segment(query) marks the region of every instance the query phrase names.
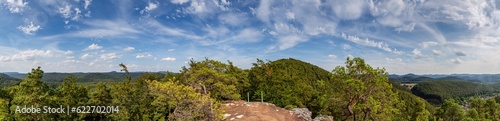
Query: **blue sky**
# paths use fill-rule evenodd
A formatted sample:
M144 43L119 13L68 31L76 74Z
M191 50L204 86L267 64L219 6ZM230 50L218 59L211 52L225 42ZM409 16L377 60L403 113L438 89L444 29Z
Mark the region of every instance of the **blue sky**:
M389 73L398 74L414 73L418 74L483 73L500 73L500 67L500 25L500 1L486 0L338 0L331 1L317 0L269 0L251 1L241 0L235 1L215 0L42 0L1 0L0 11L0 72L27 72L40 65L45 72L95 72L120 71L119 62L128 65L131 71L172 71L177 72L192 58L196 60L207 58L223 61L230 60L240 67L249 68L256 59L273 60L284 58L296 58L319 66L330 71L336 66L343 65L347 56L362 57L373 67L385 67Z

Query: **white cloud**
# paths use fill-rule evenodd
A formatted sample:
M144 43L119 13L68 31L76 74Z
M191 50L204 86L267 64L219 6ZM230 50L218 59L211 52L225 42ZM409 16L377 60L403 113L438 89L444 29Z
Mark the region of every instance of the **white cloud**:
M413 55L418 56L422 56L421 50L420 52L418 49L414 49L412 52Z
M0 56L0 61L21 61L32 60L38 58L51 57L53 56L53 52L49 50L44 51L42 50L34 50L28 49L30 50L21 51L11 56Z
M286 18L291 20L295 19L295 14L292 12L287 12L286 14Z
M23 0L6 0L7 3L5 5L10 9L8 10L12 13L19 13L23 11L26 6L27 6L28 2L23 2Z
M272 4L273 0L261 0L258 7L256 12L257 18L264 22L269 22L269 17L271 10L270 12L270 8Z
M371 40L367 39L369 38L362 39L356 36L346 35L344 32L343 34L342 32L341 37L352 42L363 45L367 46L374 47L381 49L385 51L390 52L397 54L402 54L402 52L395 49L393 49L389 48L388 44L387 44L383 42L378 42Z
M100 59L107 61L108 60L117 59L122 58L120 56L115 53L104 53L106 54L101 54Z
M191 13L203 13L208 12L208 8L206 6L204 1L192 1L190 6L189 9Z
M281 37L279 40L279 44L278 48L279 50L283 50L293 47L298 44L302 42L308 41L307 40L307 39L303 37L296 35L287 35L289 36Z
M400 31L412 32L413 31L416 24L417 23L410 23L410 24L395 28L395 31L402 32Z
M458 51L453 51L456 56L467 56L467 54L465 52L457 50Z
M429 58L429 56L422 54L422 52L420 50L416 49L415 48L412 52L414 60L415 59Z
M220 21L226 24L233 26L240 26L244 25L248 23L247 21L247 17L246 14L242 13L226 13L228 14L219 15L218 17Z
M75 15L71 18L71 20L75 20L75 21L79 19L81 16L81 10L78 8L74 8L75 13L74 11Z
M452 59L447 60L452 63L459 64L463 63L463 61L459 58L456 58Z
M89 5L91 5L92 0L84 0L84 9L87 10Z
M58 12L65 18L70 18L71 14L71 6L67 4L67 5L64 6L58 9L59 11Z
M87 53L83 55L79 58L82 59L87 59L93 56Z
M67 63L79 63L81 61L73 60L65 60L62 62Z
M341 19L348 20L352 20L360 18L363 13L363 12L365 9L365 4L364 0L336 0L334 1L330 1L330 4L332 9L336 16L340 18Z
M337 57L338 56L332 54L327 56L330 58L336 59Z
M140 54L136 55L136 58L147 58L153 56L151 54L147 53L142 53L144 54Z
M141 14L145 14L143 13L148 12L156 9L157 7L158 9L159 3L156 3L148 2L148 4L144 9L140 11Z
M171 0L171 3L178 4L183 4L188 2L190 0Z
M175 51L175 49L168 49L167 51L172 52L170 51Z
M97 45L99 44L92 43L94 44L89 45L86 49L83 50L98 50L103 48L104 47Z
M350 50L352 47L348 44L343 44L343 49L346 50Z
M433 48L432 53L434 55L442 55L442 52L438 50L434 50Z
M135 49L134 47L128 47L123 49L125 51L131 51Z
M495 1L485 0L467 0L463 1L445 0L442 1L426 1L423 11L433 11L429 14L425 14L426 17L434 19L436 21L440 21L449 23L456 22L466 25L470 28L475 28L489 26L495 23L491 18L489 14L494 11L496 6Z
M60 13L61 14L63 18L68 19L75 21L79 20L79 19L81 16L81 11L80 9L76 7L72 10L72 6L68 4L67 4L59 8L58 9L58 13ZM64 22L67 24L68 24L68 21Z
M156 4L154 3L149 2L148 4L149 5L145 7L145 10L149 11L153 10L157 8L159 4L157 2Z
M73 52L69 50L68 50L64 52L64 55L69 55L73 54Z
M36 32L42 28L38 25L34 25L32 21L30 24L31 25L24 26L20 26L16 29L18 29L24 32L25 34L32 35Z
M176 59L177 58L169 57L167 57L165 58L160 59L163 61L175 61Z
M400 62L404 61L400 58L390 59L392 58L385 58L387 61L392 62L396 62L394 61Z
M241 42L257 42L261 40L262 36L261 32L255 29L250 28L246 28L242 30L238 34L230 38L230 40Z
M418 44L423 48L425 48L438 45L438 43L433 41L425 41L427 42L422 42Z

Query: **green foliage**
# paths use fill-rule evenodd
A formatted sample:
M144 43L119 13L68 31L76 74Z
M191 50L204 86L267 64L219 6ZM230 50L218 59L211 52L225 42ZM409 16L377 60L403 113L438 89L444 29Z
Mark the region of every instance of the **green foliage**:
M28 73L28 78L23 78L19 85L16 85L10 88L9 91L13 98L11 102L10 110L11 114L17 120L50 120L53 118L46 114L37 113L33 114L21 113L14 113L18 107L24 107L24 106L28 107L32 106L42 108L43 106L47 106L51 105L50 101L51 95L50 89L47 84L44 83L40 80L43 76L43 72L39 67L36 69L32 69L31 73Z
M0 74L0 87L12 86L20 82L22 80L20 79L16 78L8 76L8 75L1 73Z
M441 104L445 99L454 98L466 97L470 96L479 95L492 92L495 90L491 85L483 85L470 82L462 81L450 81L445 80L441 81L430 81L422 82L418 84L411 89L412 93L416 95L425 99L434 104Z
M12 118L10 114L9 113L9 100L2 98L0 98L0 120L3 121L8 121L12 120Z
M117 106L121 107L119 113L114 113L109 116L117 120L141 120L150 118L149 114L151 109L151 96L144 80L139 80L132 82L126 80L125 82L114 85L111 89L111 94L112 101L111 106Z
M184 120L188 121L195 120L221 120L223 112L220 103L215 102L215 100L210 98L208 95L203 95L197 92L192 88L188 86L181 85L177 83L171 81L165 82L151 81L147 81L154 99L151 104L154 107L153 120Z
M260 99L260 92L264 92L264 101L273 103L280 107L284 107L288 105L304 108L305 107L312 107L313 115L316 115L320 106L322 102L319 98L327 98L322 95L323 89L327 89L325 82L320 80L329 80L331 76L329 72L314 65L298 60L290 58L291 59L282 59L274 61L265 62L261 60L257 59L257 61L249 71L248 73L248 77L251 86L250 94L253 95L252 100Z
M455 102L455 100L451 99L446 99L443 104L439 110L438 109L437 115L439 118L445 121L459 121L463 119L465 119L465 112L461 107L460 105Z
M216 99L221 100L226 99L233 100L240 99L240 95L237 86L244 87L245 80L238 80L244 78L239 76L245 76L240 74L241 70L231 65L233 64L228 65L218 61L206 59L198 63L192 59L189 63L189 68L183 67L181 74L182 75L181 82L194 88L199 92L203 94L207 94Z
M76 80L78 79L74 76L68 76L58 88L56 88L55 95L54 99L55 105L51 105L56 107L60 105L65 106L70 106L74 107L79 106L87 106L89 98L88 99L87 89L76 85ZM81 120L85 118L86 114L84 113L79 113L81 114L76 113L72 113L69 115L60 115L59 119L66 120Z
M352 59L347 58L346 65L345 67L341 66L336 67L333 72L333 82L336 88L332 96L337 97L330 100L334 104L329 107L336 107L336 109L329 109L335 113L334 117L338 117L343 120L392 120L393 116L399 113L398 109L393 107L399 103L397 95L392 89L392 86L387 77L387 73L385 69L373 68L369 65L365 63L363 59L357 58Z
M111 106L112 99L110 93L110 89L108 88L104 82L99 82L95 88L89 93L89 99L90 97L89 104L89 105L98 106ZM98 114L91 114L90 120L104 120L108 118L108 114L107 113L105 114L102 113Z
M313 117L317 115L330 115L336 117L336 120L371 120L424 121L433 120L456 121L462 120L473 121L477 120L498 121L500 113L500 106L493 97L487 99L477 98L471 98L460 103L453 100L446 100L438 109L423 99L412 94L408 89L397 84L391 84L388 79L388 74L385 69L373 68L360 58L348 59L345 66L338 66L331 73L311 64L293 59L284 59L265 62L258 59L250 70L244 70L234 66L232 62L224 63L218 61L206 59L198 62L192 60L189 64L189 68L182 68L181 73L174 73L168 72L164 75L159 73L140 73L143 75L134 75L135 73L130 73L124 64L120 64L125 72L105 74L99 73L89 75L113 79L100 82L86 81L80 82L82 75L78 74L59 80L54 80L58 86L51 87L43 81L44 73L40 68L34 69L16 85L6 87L0 91L0 120L178 120L182 121L203 120L222 120L224 109L219 101L226 100L239 100L244 98L248 92L252 95L252 100L260 99L260 93L263 92L264 101L274 103L279 106L288 109L300 107L307 108L313 112ZM489 86L457 81L442 81L438 82L421 82L413 92L419 92L440 100L448 98L462 98L466 96L495 91L495 86ZM120 111L112 114L28 114L14 113L17 106L24 107L24 105L37 107L66 105L71 106L89 105L102 106L118 106ZM475 93L470 89L476 89Z

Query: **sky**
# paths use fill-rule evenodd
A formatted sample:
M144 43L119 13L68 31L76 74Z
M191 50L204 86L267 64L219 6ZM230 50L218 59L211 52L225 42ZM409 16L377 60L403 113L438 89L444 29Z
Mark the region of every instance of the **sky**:
M257 58L271 61L284 58L295 58L318 66L330 71L337 66L343 66L347 57L360 57L373 67L385 68L390 74L400 74L413 73L417 74L490 73L500 73L500 21L500 0L330 0L183 0L0 0L0 72L27 72L40 65L45 72L99 72L120 71L119 62L128 66L130 71L168 71L177 72L191 60L202 60L206 58L227 62L229 60L239 67L246 69L250 68Z

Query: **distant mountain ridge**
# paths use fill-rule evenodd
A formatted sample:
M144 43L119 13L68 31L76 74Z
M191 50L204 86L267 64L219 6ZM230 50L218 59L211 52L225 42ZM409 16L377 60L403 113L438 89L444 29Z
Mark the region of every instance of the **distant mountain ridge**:
M21 79L15 78L10 76L6 74L0 73L0 85L1 87L5 86L9 86L14 85L19 82L21 81Z
M101 82L99 81L108 82L116 82L123 81L125 77L125 73L123 72L119 72L113 71L115 72L91 72L87 73L83 72L63 73L59 73L53 72L44 73L42 80L43 81L50 84L56 84L61 82L66 78L69 76L76 76L77 78L77 82ZM5 73L0 73L0 86L14 85L16 83L21 81L21 79L27 76L27 73L9 72ZM167 73L165 72L130 72L130 74L133 80L140 77L142 74L149 73L157 73L163 76Z
M464 81L487 84L500 83L500 74L430 74L418 75L410 73L408 74L402 75L398 75L392 74L387 77L392 81L403 83L417 83L423 81L438 81L447 80Z

